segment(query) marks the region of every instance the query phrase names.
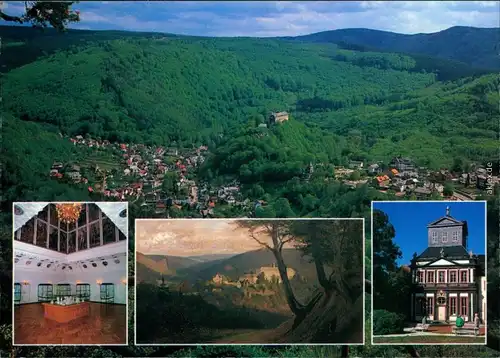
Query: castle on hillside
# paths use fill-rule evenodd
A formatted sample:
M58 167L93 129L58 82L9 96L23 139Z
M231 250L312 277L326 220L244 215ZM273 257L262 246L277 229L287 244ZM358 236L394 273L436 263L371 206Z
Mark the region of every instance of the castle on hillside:
M212 282L218 285L235 285L239 287L244 286L250 284L256 284L260 275L265 280L270 282L276 279L279 283L283 283L278 268L274 264L271 266L265 266L261 267L255 272L250 273L246 273L238 278L236 282L232 282L229 278L219 273L214 276L211 281ZM297 273L291 268L287 268L287 275L290 280L295 277Z
M272 112L269 118L269 123L271 124L282 123L289 120L289 114L286 112Z
M238 281L253 284L257 282L259 276L263 275L264 280L269 281L276 279L279 283L283 283L278 268L274 264L271 266L265 266L260 268L254 273L247 273L240 277ZM287 268L287 275L290 280L296 275L296 271L291 268Z

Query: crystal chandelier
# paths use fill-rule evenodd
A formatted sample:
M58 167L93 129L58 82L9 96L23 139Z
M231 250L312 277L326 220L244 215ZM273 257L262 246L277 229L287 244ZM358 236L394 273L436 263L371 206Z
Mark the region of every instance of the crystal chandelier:
M73 223L77 221L80 215L83 205L79 203L73 203L71 204L56 204L56 209L59 220L64 223L68 224Z

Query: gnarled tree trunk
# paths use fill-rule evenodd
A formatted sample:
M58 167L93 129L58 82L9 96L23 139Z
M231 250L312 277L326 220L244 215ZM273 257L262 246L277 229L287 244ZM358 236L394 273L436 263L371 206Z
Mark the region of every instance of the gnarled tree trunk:
M272 250L275 257L282 282L287 300L287 302L292 312L297 316L302 316L304 312L304 308L302 304L297 300L294 294L290 281L288 277L287 268L285 263L281 254L278 250Z
M344 296L336 292L329 292L324 294L303 318L300 322L288 321L276 329L279 333L278 343L294 342L309 343L363 343L363 304L364 298L362 294L355 300L354 304Z

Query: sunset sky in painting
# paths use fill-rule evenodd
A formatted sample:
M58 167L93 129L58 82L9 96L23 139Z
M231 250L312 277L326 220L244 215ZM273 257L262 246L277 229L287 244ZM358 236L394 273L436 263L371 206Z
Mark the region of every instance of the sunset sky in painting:
M212 254L236 254L249 251L257 250L262 248L259 244L250 237L248 229L239 227L237 222L233 220L191 220L141 220L136 222L136 246L138 251L144 254L157 254L175 256L194 256ZM270 238L259 235L261 241L269 242Z

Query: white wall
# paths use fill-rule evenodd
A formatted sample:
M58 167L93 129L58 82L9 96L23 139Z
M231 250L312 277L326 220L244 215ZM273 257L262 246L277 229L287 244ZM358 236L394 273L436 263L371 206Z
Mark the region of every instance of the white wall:
M42 270L25 269L17 267L14 271L14 283L20 283L22 292L21 297L21 303L25 303L38 302L38 285L41 284L50 282L54 285L64 280L64 274L60 272L48 269ZM29 285L24 285L22 281L27 281Z

